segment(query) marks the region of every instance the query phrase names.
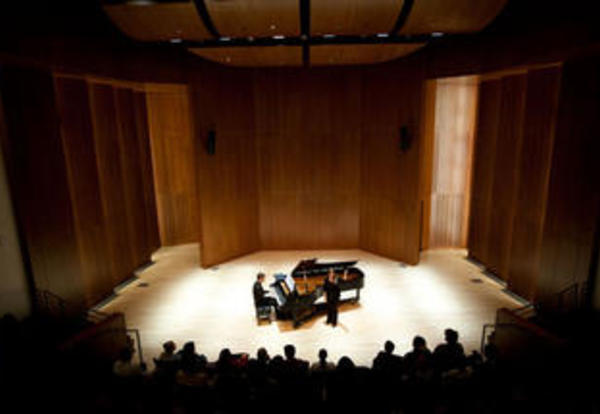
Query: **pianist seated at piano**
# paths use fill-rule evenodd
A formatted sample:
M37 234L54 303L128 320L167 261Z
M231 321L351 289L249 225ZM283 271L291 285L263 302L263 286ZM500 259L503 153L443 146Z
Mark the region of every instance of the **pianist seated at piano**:
M277 301L272 297L268 296L267 291L263 287L263 283L265 279L265 274L261 272L257 274L256 280L253 287L253 292L255 307L271 307L276 309L277 305Z

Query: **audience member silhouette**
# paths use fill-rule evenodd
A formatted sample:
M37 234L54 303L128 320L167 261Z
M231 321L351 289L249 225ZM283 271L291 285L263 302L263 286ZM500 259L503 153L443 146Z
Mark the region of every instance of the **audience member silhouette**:
M163 344L163 351L160 355L158 359L159 361L164 362L178 361L180 360L180 356L175 354L176 346L176 344L172 341L168 341Z
M329 372L335 370L335 364L331 362L327 361L328 354L326 349L320 349L318 355L319 361L314 363L310 368L310 372Z
M413 340L413 350L404 355L404 369L407 376L412 379L416 379L420 380L425 379L429 376L432 368L432 353L427 347L426 340L420 336L415 336Z
M209 376L207 370L207 360L201 356L198 358L190 358L184 357L181 362L181 367L176 376L176 380L177 384L184 386L197 388L200 387L207 387L209 384Z
M438 345L435 349L433 355L436 368L440 373L454 369L462 369L465 365L465 356L463 346L458 341L458 332L449 328L445 330L445 337L446 343Z
M182 348L176 355L180 358L181 364L186 366L190 369L199 369L201 366L206 364L206 356L197 354L195 349L195 345L193 341L187 341Z
M286 358L285 361L285 365L287 369L288 373L299 373L306 372L308 368L308 362L303 360L298 359L295 357L296 353L296 349L294 345L289 344L284 347L284 353Z
M402 357L393 353L395 346L393 342L389 340L387 340L384 345L384 350L379 352L373 362L373 369L386 372L400 372L402 365Z

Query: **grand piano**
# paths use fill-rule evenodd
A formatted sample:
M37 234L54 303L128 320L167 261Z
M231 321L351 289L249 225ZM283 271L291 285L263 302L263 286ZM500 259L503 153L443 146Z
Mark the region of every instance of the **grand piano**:
M281 319L292 319L294 328L299 327L304 322L319 313L326 311L325 303L316 303L323 295L323 285L330 268L336 273L342 296L340 303L348 302L357 303L360 299L360 291L364 286L364 274L359 268L355 267L357 261L317 263L317 259L301 260L289 275L283 274L275 274L275 282L270 285L271 291L277 302L277 316ZM354 295L348 298L346 293L354 291Z

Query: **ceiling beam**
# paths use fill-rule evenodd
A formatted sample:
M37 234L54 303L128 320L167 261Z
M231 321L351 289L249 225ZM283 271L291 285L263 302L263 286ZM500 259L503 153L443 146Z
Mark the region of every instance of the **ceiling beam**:
M440 38L442 34L406 35L398 35L392 36L385 34L380 34L376 35L363 36L355 35L328 35L316 37L310 37L306 38L302 36L288 37L280 36L253 38L230 38L224 37L200 41L177 40L176 42L158 42L164 44L170 43L189 48L241 47L284 46L323 45L376 44L420 44L434 41ZM443 38L450 38L466 37L469 35L457 34L445 34Z
M209 13L204 0L193 0L196 7L197 12L209 33L216 38L220 38L221 36L215 26Z
M302 54L303 66L308 67L310 64L310 49L307 40L310 39L310 25L311 21L310 10L310 0L299 0L300 13L300 17L301 39L305 40L302 45Z
M403 6L393 27L388 34L392 35L396 35L402 28L406 22L412 10L413 5L415 0L404 0Z

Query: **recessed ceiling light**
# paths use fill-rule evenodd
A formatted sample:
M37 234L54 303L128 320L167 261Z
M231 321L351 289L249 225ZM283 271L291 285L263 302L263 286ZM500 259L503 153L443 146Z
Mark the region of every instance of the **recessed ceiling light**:
M274 34L273 39L280 40L285 39L285 36L283 35L275 35Z
M156 4L156 1L150 0L129 0L131 1L127 2L128 4L138 6L148 6Z
M232 39L229 37L220 37L219 40L222 41L229 41Z
M176 44L182 43L183 40L180 38L173 38L169 40L171 43Z
M322 37L327 39L334 38L337 36L334 34L324 34Z
M379 33L375 35L380 38L384 38L389 37L389 34L387 33Z
M432 32L431 35L433 37L440 37L444 36L444 33L442 32Z

